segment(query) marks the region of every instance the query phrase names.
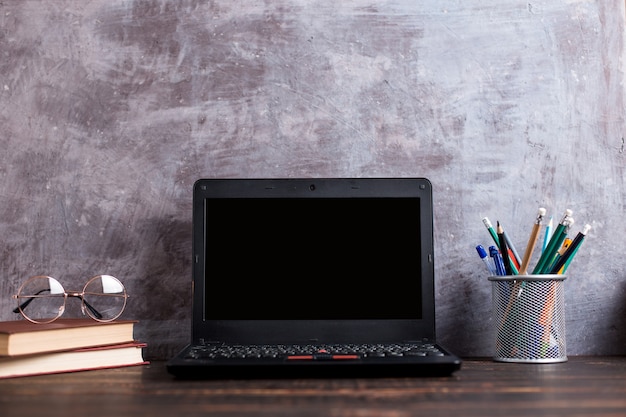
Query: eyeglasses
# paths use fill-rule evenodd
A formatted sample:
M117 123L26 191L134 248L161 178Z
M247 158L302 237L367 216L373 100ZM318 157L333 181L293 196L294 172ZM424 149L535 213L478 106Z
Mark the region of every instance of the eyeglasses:
M115 277L108 275L98 275L93 277L86 283L81 292L67 292L56 278L48 276L33 276L23 283L16 294L12 298L16 299L18 305L12 312L21 314L27 320L37 324L51 323L63 315L67 297L78 297L81 301L81 311L97 321L102 322L113 321L121 315L125 308L128 296L122 283Z

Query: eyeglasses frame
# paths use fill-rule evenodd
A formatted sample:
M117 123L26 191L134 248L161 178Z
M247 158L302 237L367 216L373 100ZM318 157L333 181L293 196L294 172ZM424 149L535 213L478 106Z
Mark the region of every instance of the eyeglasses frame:
M43 275L32 276L22 283L17 292L12 298L17 300L18 305L12 312L19 313L27 320L35 324L45 324L54 322L64 314L67 299L71 297L79 298L81 301L81 311L97 322L110 322L120 317L126 307L129 296L125 287L120 280L113 276L105 274L99 274L89 279L85 284L82 291L67 291L60 282L59 280L51 276ZM124 302L118 314L111 318L103 319L102 314L84 299L85 294L90 294L84 290L95 280L103 277L112 278L120 285L123 290L123 294L109 294L103 293L98 296L124 297ZM59 314L49 320L43 321L33 319L26 314L23 310L36 298L60 297L63 296L63 303L59 308ZM41 295L37 294L24 296L20 295L21 291L27 284L36 279L52 279L57 282L63 290L63 294L47 295ZM23 298L27 299L21 303L18 302Z

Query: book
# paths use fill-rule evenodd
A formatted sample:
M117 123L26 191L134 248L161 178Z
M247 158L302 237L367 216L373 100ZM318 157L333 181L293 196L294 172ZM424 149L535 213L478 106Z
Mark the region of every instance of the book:
M92 319L72 318L65 319L61 318L51 323L45 324L35 324L25 320L7 321L0 322L0 356L13 356L47 352L61 351L86 347L117 344L134 341L133 331L136 320L118 320L110 322L98 322Z
M143 354L142 350L147 344L139 342L129 342L120 344L76 349L72 350L15 356L0 357L0 379L19 377L91 370L143 365L150 363L143 360Z

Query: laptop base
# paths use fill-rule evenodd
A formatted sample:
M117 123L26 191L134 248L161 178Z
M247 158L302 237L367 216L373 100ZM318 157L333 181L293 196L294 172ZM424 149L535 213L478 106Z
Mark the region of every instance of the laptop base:
M207 359L191 357L195 347L190 344L166 364L168 372L180 379L215 379L302 378L340 378L363 377L420 377L449 376L461 368L462 360L436 344L437 351L443 356L366 357L352 354L331 354L325 353L317 354L285 355L278 358L256 358L252 360L244 358L215 358Z

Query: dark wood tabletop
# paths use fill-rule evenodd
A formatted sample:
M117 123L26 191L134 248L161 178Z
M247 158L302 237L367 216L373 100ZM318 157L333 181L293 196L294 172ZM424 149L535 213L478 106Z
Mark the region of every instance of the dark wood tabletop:
M194 381L177 380L167 373L163 362L154 362L144 366L0 380L0 416L65 416L87 417L112 416L188 417L195 416L250 416L331 417L484 416L626 416L626 357L570 357L567 362L551 364L520 364L495 362L488 358L465 359L461 370L447 377L313 379L212 380Z

